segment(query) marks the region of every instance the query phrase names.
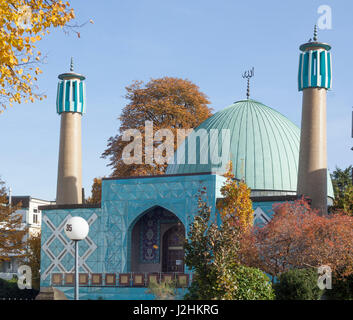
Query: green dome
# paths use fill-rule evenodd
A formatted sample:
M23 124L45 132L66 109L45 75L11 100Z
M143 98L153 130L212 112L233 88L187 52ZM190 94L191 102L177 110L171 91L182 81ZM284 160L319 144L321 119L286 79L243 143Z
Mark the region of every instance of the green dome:
M219 129L218 149L221 150L221 129L230 129L230 153L227 158L232 161L235 178L244 179L248 186L254 191L271 191L275 194L295 194L297 187L297 182L300 136L300 129L293 123L281 114L273 109L253 100L246 100L237 102L214 115L205 121L195 130L204 129L209 133L211 129ZM215 171L210 159L210 154L216 150L210 150L210 139L206 142L200 142L197 138L196 151L196 164L188 164L188 143L190 135L179 149L185 150L185 164L169 164L166 174L176 174L210 172ZM208 164L200 164L200 155L206 154L209 149ZM330 178L328 178L328 195L333 198L333 192ZM224 173L223 169L216 173Z

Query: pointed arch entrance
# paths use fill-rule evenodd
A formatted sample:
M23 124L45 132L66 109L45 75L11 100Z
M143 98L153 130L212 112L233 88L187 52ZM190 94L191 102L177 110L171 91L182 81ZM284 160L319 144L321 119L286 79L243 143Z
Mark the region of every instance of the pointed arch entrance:
M155 206L142 214L136 219L130 234L131 239L130 262L130 272L184 272L184 251L183 246L185 238L185 227L178 217L170 211L160 206Z

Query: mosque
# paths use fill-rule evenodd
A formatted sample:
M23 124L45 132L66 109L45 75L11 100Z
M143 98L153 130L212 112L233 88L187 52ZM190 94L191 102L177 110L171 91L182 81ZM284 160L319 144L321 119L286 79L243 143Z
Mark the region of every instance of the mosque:
M146 288L152 279L159 281L174 279L181 291L186 289L192 279L192 274L184 264L183 242L197 209L197 196L199 189L206 188L208 202L214 216L217 199L221 198L220 189L225 179L220 172L213 172L213 168L206 164L170 164L165 175L103 179L101 205L82 204L81 181L81 119L85 109L85 77L74 72L72 67L70 72L59 75L57 102L57 112L61 118L57 195L57 204L42 206L41 290L53 286L64 292L69 299L73 298L74 245L66 236L63 229L67 219L73 216L83 217L90 226L88 237L79 243L80 299L153 299L152 295L146 293ZM208 132L213 129L227 129L230 133L229 159L232 160L235 179L243 179L251 189L255 223L264 225L270 221L272 204L296 200L300 195L307 195L312 201L312 205L321 210L327 210L327 205L333 198L333 191L326 163L326 91L331 88L331 60L330 45L317 41L317 33L315 29L314 40L301 46L298 80L299 91L303 91L302 122L301 129L276 110L250 98L239 101L218 112L198 126ZM209 146L199 145L200 151Z

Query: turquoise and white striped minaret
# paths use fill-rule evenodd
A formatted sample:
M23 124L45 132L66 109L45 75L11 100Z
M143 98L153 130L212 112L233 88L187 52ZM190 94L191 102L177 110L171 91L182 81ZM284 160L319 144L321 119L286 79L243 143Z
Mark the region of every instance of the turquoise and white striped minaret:
M56 104L57 108L57 113L60 114L64 112L78 112L82 114L85 113L85 77L79 74L73 72L73 61L71 58L70 72L61 74L58 77L60 80L58 84L57 93L57 100Z
M302 109L301 134L299 159L297 192L299 196L305 196L311 200L311 206L323 214L327 213L327 154L326 101L327 90L331 89L332 83L332 75L331 46L327 44L318 41L317 32L317 27L315 26L313 42L311 39L306 43L300 46L301 53L300 54L298 78L298 89L303 92Z
M85 77L73 71L73 62L71 57L70 72L61 74L57 77L60 79L58 85L57 100L56 104L57 112L61 117L60 141L58 167L57 193L56 204L78 204L82 203L82 157L81 134L81 122L82 114L85 113Z
M325 43L317 42L317 28L315 25L314 37L314 41L310 41L300 46L301 52L299 62L298 83L298 87L299 91L303 91L303 89L310 88L322 88L331 89L332 83L332 67L331 54L330 52L331 46Z

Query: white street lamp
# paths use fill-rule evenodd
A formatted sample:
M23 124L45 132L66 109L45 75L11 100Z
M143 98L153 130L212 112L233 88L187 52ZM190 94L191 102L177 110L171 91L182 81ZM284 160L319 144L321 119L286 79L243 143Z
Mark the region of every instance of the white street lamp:
M79 292L78 263L78 241L83 240L85 239L88 234L89 230L89 226L86 220L81 217L76 216L76 217L69 218L65 225L64 229L66 236L70 239L74 241L75 245L75 300L79 300Z

